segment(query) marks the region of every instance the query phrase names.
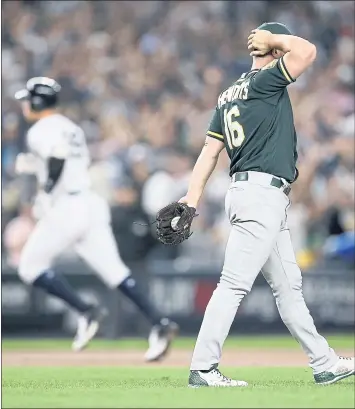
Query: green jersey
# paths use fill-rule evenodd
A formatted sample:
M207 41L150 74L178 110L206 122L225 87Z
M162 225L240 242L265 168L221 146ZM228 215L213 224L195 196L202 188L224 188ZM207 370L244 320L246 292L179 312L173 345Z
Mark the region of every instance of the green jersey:
M288 72L282 57L261 69L256 69L244 74L226 90L220 94L216 108L206 135L223 141L231 161L230 170L230 175L244 171L255 171L267 173L283 178L290 182L295 180L297 173L296 167L297 155L297 136L295 131L292 107L286 87L294 81Z

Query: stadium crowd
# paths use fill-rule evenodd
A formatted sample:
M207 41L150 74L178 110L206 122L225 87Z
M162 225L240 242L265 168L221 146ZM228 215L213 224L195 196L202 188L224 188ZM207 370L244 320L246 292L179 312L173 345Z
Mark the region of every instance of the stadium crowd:
M2 24L2 200L4 246L14 263L33 225L29 211L33 182L28 178L16 177L14 173L15 155L25 149L24 136L27 128L13 95L31 76L47 76L55 78L62 86L62 112L80 124L87 134L93 159L91 171L94 187L110 200L115 234L125 259L168 257L194 258L197 253L204 263L222 259L229 228L224 212L224 197L229 183L227 155L223 154L209 183L195 223L193 236L178 248L164 249L154 240L153 227L144 226L153 220L157 210L184 195L192 167L203 144L207 127L219 93L250 67L251 61L246 45L249 31L265 21L279 21L285 23L293 32L314 42L317 46L317 60L313 68L289 87L299 141L299 178L292 189L288 221L298 258L304 268L311 265L324 250L328 238L344 234L353 234L355 222L354 209L354 1L274 1L44 1L4 1Z

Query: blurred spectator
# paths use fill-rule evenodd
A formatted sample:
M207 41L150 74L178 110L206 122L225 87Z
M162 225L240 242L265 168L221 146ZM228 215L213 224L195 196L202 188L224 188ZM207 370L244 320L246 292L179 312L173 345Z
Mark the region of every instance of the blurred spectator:
M90 2L72 1L5 1L3 5L2 48L2 170L3 210L5 222L18 215L23 206L23 183L18 182L13 172L14 156L24 148L25 125L13 97L14 91L31 76L44 75L55 77L63 87L63 112L81 125L87 134L93 156L93 183L112 203L114 227L118 241L127 257L144 257L151 250L151 233L132 224L134 220L150 220L159 208L184 195L193 164L203 144L206 128L219 93L243 72L249 69L251 61L246 46L248 32L264 21L276 20L285 23L297 34L315 42L318 49L316 65L289 88L294 108L295 120L299 138L299 160L300 176L292 192L289 225L297 254L304 268L317 259L328 237L354 230L354 1L263 1L243 2L221 1L94 1ZM229 228L224 215L224 197L228 184L228 159L224 154L208 186L194 226L195 233L187 245L177 249L181 256L191 257L198 248L201 259L206 261L212 257L222 260Z
M114 201L112 205L112 225L116 240L118 244L121 255L124 261L128 263L144 259L155 245L155 241L150 226L150 220L142 208L139 199L139 195L138 191L132 183L127 181L126 185L118 186L114 188Z
M185 193L188 186L188 182L192 164L188 156L175 152L166 152L161 164L162 169L157 171L150 176L144 185L142 193L142 204L146 212L153 218L159 210L167 204L180 199Z
M16 268L18 267L21 251L24 246L34 227L34 223L31 218L25 215L22 215L11 220L6 226L3 238L4 238L4 245L7 253L7 257L4 261L10 266Z

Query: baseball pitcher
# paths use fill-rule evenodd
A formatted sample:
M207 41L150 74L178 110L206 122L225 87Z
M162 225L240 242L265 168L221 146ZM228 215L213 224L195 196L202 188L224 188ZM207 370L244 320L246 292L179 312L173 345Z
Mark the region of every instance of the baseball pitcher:
M287 86L292 83L311 66L316 57L316 47L305 39L292 35L284 25L279 23L264 23L250 34L247 44L253 58L251 70L245 73L227 89L220 94L207 134L205 144L194 168L186 196L157 215L158 238L167 244L178 243L189 237L191 224L198 204L207 181L214 169L220 152L225 148L231 161L230 168L231 184L226 196L225 207L231 226L222 273L218 284L208 304L194 350L190 370L189 387L214 386L247 386L247 382L228 379L218 369L224 343L241 301L250 291L260 270L271 287L282 320L308 356L315 382L319 384L331 384L354 374L354 358L339 357L318 332L303 298L301 272L296 261L287 224L287 210L290 204L288 197L292 184L297 178L297 138ZM167 221L176 219L171 227Z
M34 122L27 135L28 153L22 153L17 157L16 166L17 173L36 173L39 189L33 208L34 216L39 219L33 232L23 249L19 266L19 275L25 283L44 289L48 293L60 298L80 314L77 333L72 345L73 350L82 350L98 331L100 323L107 313L102 307L88 304L81 299L64 279L51 268L55 258L68 248L74 249L81 258L94 269L107 286L112 289L116 288L131 300L153 325L149 337L149 348L145 356L147 361L156 361L165 355L177 330L177 324L157 314L140 291L128 268L121 260L110 225L110 211L108 203L90 189L89 167L90 157L83 130L69 119L57 112L58 99L61 87L55 80L43 77L29 79L25 89L17 92L15 98L21 100L23 113L27 121Z

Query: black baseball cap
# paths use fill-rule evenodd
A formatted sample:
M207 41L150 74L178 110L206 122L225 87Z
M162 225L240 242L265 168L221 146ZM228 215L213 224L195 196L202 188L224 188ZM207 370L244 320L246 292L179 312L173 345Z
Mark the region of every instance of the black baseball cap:
M288 35L292 35L291 31L287 28L287 26L281 23L275 22L266 22L262 24L256 29L260 30L264 30L268 31L273 34L279 34Z

